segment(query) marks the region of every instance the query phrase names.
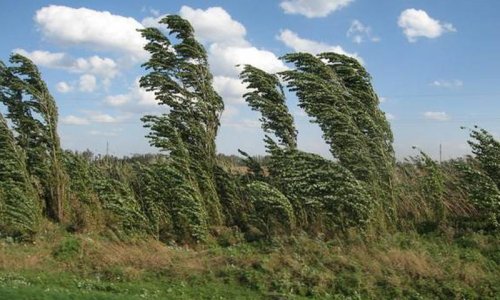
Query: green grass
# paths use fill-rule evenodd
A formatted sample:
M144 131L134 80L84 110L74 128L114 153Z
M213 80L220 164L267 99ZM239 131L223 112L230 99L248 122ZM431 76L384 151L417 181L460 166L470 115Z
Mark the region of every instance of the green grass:
M0 299L304 299L308 298L321 299L500 299L500 240L498 236L475 233L436 232L422 235L415 233L399 233L365 241L357 235L336 240L326 241L300 236L257 243L241 242L225 247L214 244L193 249L169 246L153 241L140 241L125 243L112 242L101 237L80 234L70 235L54 230L40 236L35 245L0 242Z
M83 279L67 274L59 274L50 273L46 274L33 274L29 275L11 274L0 275L0 299L97 299L213 299L260 299L264 295L237 285L223 284L216 282L209 283L197 282L165 282L158 280L154 281L116 282L93 279Z

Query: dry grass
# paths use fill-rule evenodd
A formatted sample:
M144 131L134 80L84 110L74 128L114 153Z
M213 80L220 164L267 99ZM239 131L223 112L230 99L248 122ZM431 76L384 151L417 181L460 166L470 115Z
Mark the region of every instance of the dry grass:
M376 291L380 289L379 283L383 282L390 287L405 288L417 281L440 282L458 282L462 285L472 287L482 285L492 279L492 271L488 269L487 260L476 251L469 259L463 260L460 248L454 248L450 254L446 250L428 252L428 243L417 236L404 237L405 247L400 247L401 240L394 238L364 243L356 241L352 242L338 241L326 243L303 236L297 237L291 241L281 241L278 246L271 247L243 244L228 248L213 247L194 249L167 246L155 240L144 240L127 243L106 240L95 236L80 234L69 236L63 232L53 228L41 235L34 245L0 243L0 271L7 272L35 271L40 272L50 271L71 273L82 277L99 273L111 280L119 278L135 281L139 281L147 275L164 276L172 279L189 282L190 278L196 277L208 280L239 280L245 278L242 284L251 284L260 288L269 289L271 284L296 289L307 287L315 290L324 291L346 284L343 278L347 278L351 288L369 291ZM67 239L75 239L79 241L80 248L77 254L69 259L59 259L53 252ZM479 238L474 238L475 250L492 251L491 241Z

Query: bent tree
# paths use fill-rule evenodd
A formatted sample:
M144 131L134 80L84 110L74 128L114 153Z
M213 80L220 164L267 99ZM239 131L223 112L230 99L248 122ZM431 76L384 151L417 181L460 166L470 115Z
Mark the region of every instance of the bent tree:
M169 108L169 112L159 116L148 115L143 118L146 127L150 128L149 140L151 144L169 153L169 177L172 182L171 200L173 208L172 218L178 232L182 232L182 236L190 236L195 239L203 239L207 234L209 225L221 225L224 221L215 178L216 162L216 153L215 140L220 123L220 117L224 107L223 101L212 87L212 77L208 65L206 52L202 45L196 41L193 29L189 22L178 16L171 15L164 18L159 23L168 26L169 36L164 35L158 28L148 28L141 30L142 36L148 40L145 48L151 55L150 60L142 65L150 72L141 78L140 83L142 87L154 92L158 101ZM168 37L172 37L177 43L172 43Z
M271 157L269 168L269 182L285 195L292 204L297 224L304 229L318 233L331 233L337 230L345 231L352 226L364 227L368 223L372 206L370 202L370 198L361 184L348 169L337 163L313 154L304 152L297 149L297 133L292 116L286 105L282 86L277 75L268 73L247 64L241 73L240 77L250 90L244 97L252 109L259 111L261 115L262 128L267 133L271 133L279 139L279 145L269 136L265 137L266 146Z
M17 145L14 136L8 127L5 118L0 114L0 231L11 236L18 236L31 235L37 231L37 226L41 218L41 207L37 195L30 178L26 164L26 159L24 151Z
M38 68L27 58L18 54L13 54L10 59L12 65L8 67L4 64L0 63L0 101L8 108L6 116L12 124L17 145L26 151L26 164L31 176L35 179L34 183L37 188L40 198L44 200L44 207L47 216L57 221L63 221L65 216L64 211L67 201L67 183L68 179L63 167L60 141L57 131L58 113L56 104L40 74Z

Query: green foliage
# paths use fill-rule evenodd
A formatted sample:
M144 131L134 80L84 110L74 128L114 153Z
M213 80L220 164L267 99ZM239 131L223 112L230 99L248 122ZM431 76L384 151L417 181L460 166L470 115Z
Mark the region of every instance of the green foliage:
M139 204L134 197L132 190L125 184L117 180L104 177L97 177L93 183L93 187L100 201L105 213L105 220L107 227L112 229L115 233L120 234L123 232L127 234L137 233L142 234L149 232L149 223L142 212Z
M80 240L74 237L69 236L64 238L63 238L60 244L54 250L52 254L56 259L63 260L68 260L73 259L78 255L81 253L81 244Z
M215 170L215 177L217 186L217 190L221 203L227 226L233 226L235 225L241 228L246 228L248 221L248 214L251 205L242 201L243 197L242 192L242 182L235 176L226 171L223 167L217 166Z
M457 166L462 174L462 186L467 191L470 200L478 212L478 214L471 219L481 223L483 223L476 227L488 227L496 229L500 228L500 192L494 180L482 171L472 168L469 165L461 164Z
M142 87L155 92L156 97L161 103L169 107L169 112L160 116L147 116L142 119L151 130L149 136L151 144L169 153L171 160L170 169L175 181L175 201L178 205L175 212L182 222L175 225L190 227L189 231L195 239L203 239L208 233L208 224L219 225L223 223L222 211L215 180L216 155L215 140L219 125L219 119L224 107L222 99L212 88L212 76L209 71L206 52L201 44L196 41L193 29L187 21L177 16L172 15L161 19L160 24L166 24L172 36L178 41L174 44L157 28L146 28L140 32L149 41L145 48L151 55L150 60L143 65L150 72L141 78L140 82Z
M57 221L63 221L67 194L66 188L67 184L67 178L62 165L62 152L59 137L57 133L58 114L56 104L40 74L37 67L27 58L18 54L13 54L10 59L12 66L8 67L0 62L0 101L6 105L8 110L7 118L12 122L17 143L27 154L27 167L31 175L34 175L41 184L42 190L40 194L41 198L45 200L45 207L47 215Z
M471 130L470 136L473 140L468 142L472 149L472 151L479 163L482 170L494 181L498 188L500 188L500 142L484 129L480 129L476 126L474 130Z
M442 170L438 164L424 152L420 150L420 156L413 159L413 163L416 168L420 170L419 183L420 193L423 197L426 205L429 205L431 209L433 221L440 223L445 221L445 209L443 200L445 184L444 180L445 180Z
M134 170L135 175L131 181L132 188L136 198L140 201L142 209L150 224L153 231L154 236L161 241L167 242L175 238L175 233L173 229L171 212L173 203L170 200L171 187L168 183L170 182L168 165L162 162L158 163L157 162L150 164L136 163Z
M282 85L279 80L278 76L267 73L250 65L246 65L240 75L243 83L247 83L247 89L252 90L243 95L243 96L253 110L258 111L262 114L261 120L264 131L268 132L272 131L279 139L282 144L295 149L297 145L297 131L294 126L294 121L292 116L289 112L285 102L285 97Z
M18 236L32 235L38 230L37 226L41 218L41 209L39 200L36 191L33 186L26 166L26 158L24 152L17 145L14 137L9 129L5 120L0 113L0 231L1 235Z
M392 134L384 114L378 107L378 99L370 83L370 77L363 67L354 59L336 53L324 53L317 56L305 53L294 53L283 56L284 62L295 64L295 69L280 72L291 91L296 93L299 100L299 105L323 131L323 137L329 146L332 154L342 166L350 170L358 180L365 182L368 190L377 200L387 202L391 199L390 188L393 169L395 160L392 145Z
M470 132L470 136L473 140L468 141L475 156L473 161L468 164L460 164L456 166L462 171L462 183L469 196L470 200L479 213L479 222L485 223L487 227L496 229L500 228L500 143L489 133L485 129L480 129L476 126Z
M292 205L289 201L279 190L263 182L255 181L247 184L245 191L246 196L253 207L250 223L263 232L268 237L278 234L282 234L292 232L295 226L295 217Z
M304 228L315 232L332 233L337 230L344 231L352 227L363 228L369 223L374 206L371 199L361 183L352 174L349 170L336 163L323 158L317 155L292 149L282 149L268 140L268 145L271 156L270 171L271 181L290 200L294 207L298 222Z
M64 162L70 178L69 190L72 209L72 214L69 225L73 231L101 231L107 228L120 238L124 238L128 235L142 235L153 232L152 222L145 217L144 208L136 197L127 179L118 173L124 173L126 168L105 158L96 161L91 155L87 157L83 154L68 152L64 153Z
M369 220L373 206L370 198L361 184L346 167L312 154L302 152L296 149L296 131L293 123L293 119L287 108L282 88L276 75L268 74L254 67L247 65L240 76L252 91L245 94L245 99L253 109L259 111L262 116L261 120L264 131L272 133L278 137L284 149L279 148L270 137L266 137L266 142L271 158L269 169L270 177L267 181L277 187L292 203L298 223L301 227L318 232L332 232L338 229L345 232L350 227L365 227ZM264 174L262 167L258 164L245 152L240 151L245 157L253 180L263 180ZM306 101L321 101L312 94L316 92L313 88L301 91L291 88ZM318 108L310 107L309 113L314 112L320 113L325 122L323 128L331 126L326 120L334 121L334 117L321 110L325 107ZM297 84L303 74L298 71L283 72L285 78ZM325 65L325 72L335 75ZM315 57L304 55L309 58L316 59ZM327 96L335 97L335 93ZM335 92L330 89L328 93ZM317 105L311 102L311 106ZM313 96L314 100L308 98ZM323 64L320 60L316 61Z

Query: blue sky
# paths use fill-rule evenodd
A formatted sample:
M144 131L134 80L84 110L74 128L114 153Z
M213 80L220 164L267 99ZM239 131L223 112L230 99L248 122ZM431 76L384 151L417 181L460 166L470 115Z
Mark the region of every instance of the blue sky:
M141 49L143 41L134 29L144 26L153 26L163 14L179 14L191 21L200 39L206 46L214 76L214 86L224 98L226 106L217 143L219 152L235 154L239 148L253 154L264 154L263 134L256 113L250 111L241 98L244 88L237 78L238 71L234 65L238 63L250 63L273 73L287 67L277 58L287 52L298 51L318 52L335 51L351 55L361 60L373 77L374 86L382 100L381 107L390 119L395 136L395 149L399 158L416 153L411 148L414 144L436 158L438 154L439 144L443 144L443 158L454 157L468 153L467 134L460 126L480 125L499 137L500 133L500 20L500 2L495 0L470 1L462 0L365 0L181 1L0 1L1 36L0 59L7 62L10 52L16 51L32 58L39 66L60 109L60 133L64 148L104 153L108 141L111 154L120 155L153 152L144 136L147 132L139 120L143 114L161 112L163 108L155 104L154 97L138 87L137 79L143 72L139 65L148 57ZM289 105L299 129L299 148L329 156L318 128L296 106L296 98L289 94Z

